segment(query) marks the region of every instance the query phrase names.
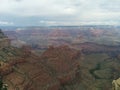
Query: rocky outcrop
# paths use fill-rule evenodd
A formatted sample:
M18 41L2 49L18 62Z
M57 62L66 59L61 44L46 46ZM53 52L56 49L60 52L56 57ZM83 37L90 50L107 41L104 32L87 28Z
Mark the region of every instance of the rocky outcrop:
M51 69L53 73L56 77L58 81L62 84L64 84L68 83L74 79L75 77L76 71L75 71L78 65L79 65L79 61L77 60L80 56L81 55L78 51L71 49L67 46L61 46L59 47L50 47L47 51L43 53L41 57L43 57L40 59L42 59L41 61Z
M120 90L120 78L116 80L113 80L112 85L112 90Z

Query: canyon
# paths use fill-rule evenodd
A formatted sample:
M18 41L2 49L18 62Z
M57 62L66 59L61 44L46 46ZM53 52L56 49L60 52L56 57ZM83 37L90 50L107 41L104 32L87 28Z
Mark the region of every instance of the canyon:
M40 28L42 27L34 28L24 28L12 30L6 31L8 30L3 30L4 33L1 34L0 59L1 66L0 67L0 74L3 78L3 82L7 84L8 84L8 90L112 90L112 81L115 79L119 78L120 72L119 67L120 69L120 54L119 35L120 37L119 27L105 26L107 27L99 26L100 27L94 26L84 26L82 27L60 27Z

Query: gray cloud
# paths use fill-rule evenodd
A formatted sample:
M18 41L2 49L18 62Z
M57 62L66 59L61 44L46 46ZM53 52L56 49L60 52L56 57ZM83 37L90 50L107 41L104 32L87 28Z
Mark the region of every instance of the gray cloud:
M100 24L104 23L109 24L119 24L120 18L119 20L120 14L120 0L1 0L0 3L0 11L1 17L0 19L1 21L5 14L9 22L10 17L7 17L7 16L11 15L11 18L17 17L18 20L17 20L11 19L16 23L23 23L21 22L25 20L19 20L20 19L24 19L27 21L24 21L30 25L34 23L37 24L42 24L37 22L41 21L49 22L53 21L54 21L54 23L52 22L52 26L54 24L62 24L63 22L63 26L65 21L67 25L71 24L70 22L74 22L74 24L78 25L82 23L83 24ZM29 24L30 20L32 22L33 20L33 23ZM51 26L51 23L47 23L50 24ZM87 22L88 21L90 22Z

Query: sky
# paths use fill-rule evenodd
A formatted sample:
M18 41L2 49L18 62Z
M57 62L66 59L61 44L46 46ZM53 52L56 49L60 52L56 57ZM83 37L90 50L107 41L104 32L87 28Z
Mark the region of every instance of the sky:
M0 26L60 26L71 26L88 25L119 25L120 21L120 0L0 0Z

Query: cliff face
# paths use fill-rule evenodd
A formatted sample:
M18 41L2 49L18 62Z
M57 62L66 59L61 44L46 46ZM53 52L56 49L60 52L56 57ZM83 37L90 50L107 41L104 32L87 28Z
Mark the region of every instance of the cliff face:
M0 75L3 76L12 72L13 70L13 65L15 65L16 64L24 61L22 57L23 55L22 50L20 50L11 46L10 43L10 39L6 37L2 31L0 29Z
M6 47L10 46L10 41L4 34L0 29L0 49Z
M74 71L78 68L76 67L79 66L79 62L78 57L79 59L81 55L78 51L71 49L67 46L61 46L59 47L51 47L46 51L42 54L41 59L42 59L41 61L51 69L53 73L53 75L55 75L57 79L58 79L61 84L65 84L68 83L75 78L76 71Z
M35 55L31 53L31 55L26 58L23 58L23 62L20 62L22 58L18 58L17 63L15 61L14 65L12 62L10 67L12 67L12 72L7 75L4 77L5 83L9 84L8 85L8 89L10 90L13 90L19 88L19 90L64 90L64 85L66 85L70 84L74 82L77 82L76 78L78 73L77 70L79 66L79 62L78 59L81 55L78 51L71 49L70 48L66 46L54 47L51 46L48 50L43 53L40 57ZM5 70L4 68L3 70ZM77 79L79 79L78 77Z
M8 90L14 90L18 88L21 90L44 90L45 86L48 85L53 82L53 85L55 82L55 86L59 87L60 86L56 84L58 83L50 76L48 71L46 71L45 67L37 61L36 60L36 59L39 60L36 56L32 55L30 56L31 53L27 47L24 47L20 49L10 46L10 42L8 38L0 31L0 76L2 76L4 81L4 83L8 84ZM40 85L36 87L34 82L35 82ZM34 63L34 67L33 65Z

